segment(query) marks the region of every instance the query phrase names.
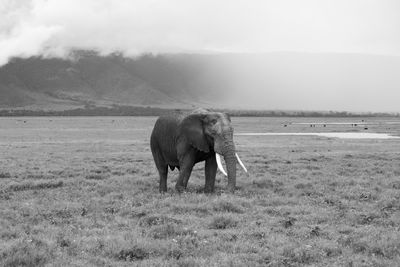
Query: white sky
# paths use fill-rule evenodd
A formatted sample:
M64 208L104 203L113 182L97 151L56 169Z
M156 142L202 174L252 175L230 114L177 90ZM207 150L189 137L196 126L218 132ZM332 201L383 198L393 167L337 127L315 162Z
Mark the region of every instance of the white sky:
M113 0L26 0L22 1L8 0L0 0L0 65L5 64L12 56L53 55L63 55L70 49L95 49L105 54L115 51L121 51L128 55L135 55L145 52L157 53L162 52L261 52L286 51L365 53L373 54L400 55L400 1L396 0L227 0Z

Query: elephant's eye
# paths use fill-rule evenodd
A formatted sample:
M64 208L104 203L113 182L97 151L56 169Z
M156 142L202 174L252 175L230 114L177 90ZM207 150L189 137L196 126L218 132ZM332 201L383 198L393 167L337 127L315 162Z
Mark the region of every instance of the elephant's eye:
M213 119L209 122L213 125L217 123L217 119Z

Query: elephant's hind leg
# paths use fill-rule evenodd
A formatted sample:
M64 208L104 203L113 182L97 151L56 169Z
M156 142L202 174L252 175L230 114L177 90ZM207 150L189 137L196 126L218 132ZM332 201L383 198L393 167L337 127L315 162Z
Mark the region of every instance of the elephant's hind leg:
M163 166L157 167L158 169L159 174L160 178L159 191L162 192L166 192L167 190L167 181L168 169L168 165Z
M205 160L205 191L206 193L210 193L214 192L215 183L215 179L217 170L217 166L216 159L215 155Z
M165 162L161 155L159 153L153 152L153 156L155 163L156 166L159 173L160 182L159 187L159 191L162 192L166 192L167 190L167 182L168 170L168 166Z

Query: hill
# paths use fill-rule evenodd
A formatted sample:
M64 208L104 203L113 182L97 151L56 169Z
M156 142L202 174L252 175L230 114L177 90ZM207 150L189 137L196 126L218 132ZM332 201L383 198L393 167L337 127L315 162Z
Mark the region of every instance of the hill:
M187 108L198 106L223 108L297 110L335 110L358 111L398 111L397 94L400 84L400 57L345 54L270 53L266 54L188 54L144 55L134 58L127 58L120 54L103 56L91 51L75 51L67 59L34 57L25 59L15 58L0 68L0 109L56 110L64 110L89 107L134 106L168 108Z
M170 107L189 107L193 104L204 104L213 98L202 95L206 91L199 88L208 88L206 79L202 79L206 75L202 66L196 64L184 56L159 56L145 55L138 58L126 58L121 55L116 54L108 56L101 56L93 52L75 52L69 59L32 57L27 59L16 58L0 69L0 108L20 108L54 110L75 108L85 106L105 106L120 105Z

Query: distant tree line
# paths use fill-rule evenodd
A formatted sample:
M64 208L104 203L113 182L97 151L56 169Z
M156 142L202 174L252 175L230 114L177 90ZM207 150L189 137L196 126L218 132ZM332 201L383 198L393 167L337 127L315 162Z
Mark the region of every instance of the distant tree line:
M145 107L123 106L101 107L96 107L88 106L86 107L59 111L39 110L27 110L23 109L5 110L0 110L0 116L157 116L168 113L173 111L173 109L167 109L151 107Z
M371 112L358 112L336 111L287 111L265 110L239 110L221 109L223 110L218 110L229 114L233 116L247 117L245 116L254 117L399 117L400 113L393 113Z
M158 116L178 112L184 112L190 109L174 109L151 107L123 106L114 105L110 107L104 107L88 106L81 108L72 109L59 111L39 110L15 109L9 110L4 109L0 111L0 116L4 117L5 116ZM366 112L360 113L341 111L287 111L265 110L245 110L223 109L213 109L211 110L228 113L230 116L245 117L323 117L400 117L400 113L386 113Z

